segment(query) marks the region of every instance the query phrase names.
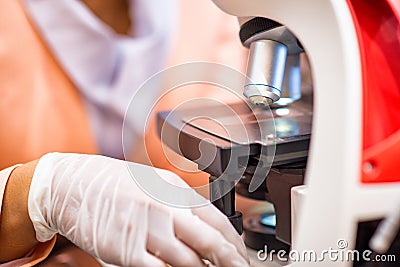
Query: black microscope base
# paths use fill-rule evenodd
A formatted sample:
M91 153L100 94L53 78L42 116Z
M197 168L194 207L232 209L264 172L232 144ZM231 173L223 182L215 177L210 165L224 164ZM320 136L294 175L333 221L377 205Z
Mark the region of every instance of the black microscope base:
M276 253L280 250L284 250L288 253L291 247L287 244L275 238L276 233L274 227L266 226L260 223L261 218L261 214L256 214L254 215L248 216L244 218L243 226L244 230L244 242L248 247L258 251L261 250L268 252L274 250Z

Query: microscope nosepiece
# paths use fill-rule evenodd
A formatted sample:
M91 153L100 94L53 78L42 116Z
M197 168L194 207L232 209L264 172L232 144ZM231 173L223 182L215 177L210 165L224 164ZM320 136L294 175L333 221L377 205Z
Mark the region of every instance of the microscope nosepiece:
M284 45L278 42L270 40L258 40L251 43L250 48L247 70L247 77L244 90L244 94L250 102L257 105L266 106L280 99L282 89L282 83L284 78L285 66L287 55L287 47Z

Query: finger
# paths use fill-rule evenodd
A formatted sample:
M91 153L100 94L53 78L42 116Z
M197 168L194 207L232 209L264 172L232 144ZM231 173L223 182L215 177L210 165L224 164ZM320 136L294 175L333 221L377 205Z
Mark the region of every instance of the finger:
M150 235L148 242L148 248L149 252L172 266L189 267L203 267L205 266L203 262L197 254L193 250L177 239L175 237L167 242L163 239L158 236L154 236Z
M167 265L162 260L149 253L146 248L147 241L147 237L150 215L150 207L149 203L144 203L141 209L137 208L137 205L130 205L125 212L130 216L124 221L125 225L119 230L125 233L121 239L121 245L119 246L121 257L121 262L123 266L136 267L164 267ZM129 222L135 222L134 226Z
M235 245L237 250L243 258L245 258L250 263L247 253L243 240L239 235L226 216L219 211L215 206L210 203L209 205L197 208L192 208L192 213L196 215L201 219L219 231L220 231L227 241Z
M165 267L166 265L167 264L160 259L149 253L145 252L140 255L140 259L138 256L133 262L133 263L132 267Z
M174 231L173 216L169 210L152 205L149 210L148 235L147 250L159 258L173 266L190 267L204 267L204 263L196 253L189 247L176 238Z
M175 227L175 232L177 237L203 257L211 261L214 265L224 267L245 267L250 265L247 262L238 252L235 245L227 241L221 232L212 227L203 221L197 216L191 214L183 213L174 217Z

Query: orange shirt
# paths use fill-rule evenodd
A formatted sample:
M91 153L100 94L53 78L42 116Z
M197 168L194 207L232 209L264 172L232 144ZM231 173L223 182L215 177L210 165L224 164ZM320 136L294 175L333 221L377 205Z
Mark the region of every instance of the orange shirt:
M5 0L0 2L0 64L0 92L2 96L0 103L0 124L3 129L0 133L0 169L16 164L34 160L49 152L96 153L96 148L92 132L90 128L88 117L80 95L77 89L59 65L31 23L21 0Z

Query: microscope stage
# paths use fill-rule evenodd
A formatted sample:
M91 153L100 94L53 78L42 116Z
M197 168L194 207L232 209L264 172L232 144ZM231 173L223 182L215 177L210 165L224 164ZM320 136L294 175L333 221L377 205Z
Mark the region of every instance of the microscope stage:
M227 105L210 105L194 108L190 108L167 112L158 112L158 131L163 143L190 160L196 162L201 169L214 176L218 176L224 173L237 173L247 167L248 161L252 159L257 161L264 156L273 159L273 167L305 160L307 157L312 125L312 96L305 96L300 100L287 107L271 108L271 110L251 109L246 103L240 102Z

